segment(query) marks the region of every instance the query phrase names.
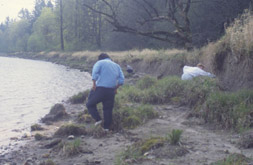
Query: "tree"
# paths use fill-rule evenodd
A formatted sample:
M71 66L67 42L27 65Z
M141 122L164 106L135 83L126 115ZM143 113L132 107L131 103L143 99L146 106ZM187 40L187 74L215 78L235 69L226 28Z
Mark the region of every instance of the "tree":
M19 11L18 16L21 20L22 19L31 20L31 14L28 10L28 9L23 8Z
M29 31L30 23L28 22L29 21L24 19L19 21L11 23L9 29L8 28L9 47L9 51L27 51L27 43L29 36Z
M29 50L32 51L38 51L53 50L57 50L58 45L60 45L59 40L60 37L56 34L58 34L58 26L56 22L56 16L53 11L49 8L45 8L47 7L43 8L40 16L33 25L33 32L28 41Z
M63 7L62 0L60 0L60 36L61 46L61 50L64 51L64 45L63 30Z
M191 22L191 27L193 38L193 43L194 45L199 47L211 41L214 41L218 39L223 35L224 35L225 30L224 28L233 22L234 18L236 18L239 14L243 13L244 10L248 8L251 0L210 0L198 0L194 1L193 1L189 15Z
M106 6L106 10L100 11L95 8L85 1L83 5L95 12L102 14L110 24L114 27L114 31L130 33L144 36L167 42L178 46L188 48L186 49L192 48L192 39L189 19L188 14L191 4L191 0L133 0L114 0L110 1L104 0L96 0L97 3L101 3L102 6ZM135 15L136 18L134 23L129 24L122 19L122 13L118 12L126 9L130 13L132 12L140 14Z

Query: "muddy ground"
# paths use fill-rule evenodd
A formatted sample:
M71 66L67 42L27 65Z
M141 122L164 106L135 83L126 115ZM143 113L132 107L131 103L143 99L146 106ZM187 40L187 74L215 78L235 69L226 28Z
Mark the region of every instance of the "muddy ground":
M57 138L52 137L54 133L64 122L73 122L76 120L76 116L86 108L83 104L73 105L68 103L64 103L67 112L71 117L67 120L57 122L49 126L44 125L45 130L38 131L49 138L45 140L37 141L34 138L35 131L31 136L22 139L23 144L7 154L1 155L0 160L0 165L36 165L48 160L52 160L56 165L93 165L97 164L106 165L111 165L115 163L116 157L121 152L125 150L129 146L138 140L156 136L165 136L173 129L179 129L183 130L182 138L180 145L186 149L186 155L172 157L163 153L169 149L164 146L162 150L154 150L147 153L146 159L141 162L136 162L132 161L128 164L163 165L197 165L208 164L223 159L232 153L240 153L252 158L253 156L253 149L240 149L237 143L240 138L238 134L232 133L225 131L218 131L206 126L200 118L190 117L191 110L187 107L168 105L158 105L154 107L159 114L159 118L148 121L147 123L132 130L126 130L119 132L113 132L105 134L102 138L98 138L91 136L83 136L79 137L81 140L82 151L78 154L74 156L66 156L63 151L56 151L52 148L45 147ZM68 139L62 137L63 141Z

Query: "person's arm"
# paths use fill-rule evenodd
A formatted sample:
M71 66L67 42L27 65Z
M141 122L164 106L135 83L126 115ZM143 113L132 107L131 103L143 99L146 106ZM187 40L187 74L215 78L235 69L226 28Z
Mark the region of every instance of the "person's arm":
M93 81L93 85L92 90L94 90L95 92L96 88L96 80L91 80Z
M125 77L124 76L122 69L121 70L120 66L118 66L119 68L119 74L118 83L116 87L115 88L115 93L117 93L117 89L124 84Z
M98 62L93 66L92 73L92 77L93 85L92 90L94 90L95 92L96 86L96 81L98 80L100 72L100 66Z
M207 76L213 78L215 77L215 75L211 73L205 71L199 68L198 70L198 74L202 76Z

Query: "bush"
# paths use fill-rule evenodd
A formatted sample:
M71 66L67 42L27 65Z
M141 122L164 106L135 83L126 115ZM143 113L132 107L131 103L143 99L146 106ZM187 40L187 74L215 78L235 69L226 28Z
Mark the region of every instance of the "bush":
M49 159L50 160L44 161L38 165L56 165L53 161Z
M36 131L43 130L43 127L42 126L38 124L35 124L31 126L31 131Z
M76 95L73 96L69 99L70 103L75 104L83 104L86 100L88 97L90 90L87 90L83 92L80 92Z
M138 83L136 84L139 89L143 90L149 88L155 84L157 80L156 79L156 78L148 76L147 76L143 78L136 82Z
M77 154L81 153L81 140L79 139L77 139L72 142L68 142L64 144L62 150L64 155L68 157L71 156L77 155Z
M126 103L126 100L133 102L149 104L161 104L175 102L178 104L194 106L198 104L203 104L209 94L213 92L218 90L218 88L216 80L206 77L197 77L190 81L183 81L178 77L172 76L174 77L166 77L162 79L154 81L153 80L149 83L145 84L145 80L152 78L146 78L139 80L136 86L131 86L123 87L120 96Z
M253 27L253 17L249 10L245 10L245 12L233 22L233 24L226 29L226 33L225 35L226 41L230 47L231 51L232 51L233 55L244 56L251 56L252 58L253 46L253 35L252 31Z
M245 129L246 129L253 126L252 120L251 120L253 112L253 91L251 90L241 90L243 91L233 92L216 92L210 95L206 101L206 105L203 112L203 116L206 121L206 122L210 122L218 124L219 126L223 128L234 129L238 131Z
M183 132L183 130L181 130L173 129L171 133L167 135L167 138L170 143L170 144L175 145L176 145L180 142L181 136Z
M249 161L250 159L241 154L231 154L226 158L224 159L211 164L212 165L245 165L249 164Z
M35 140L39 141L43 139L45 137L41 134L37 133L34 135Z
M136 127L142 124L151 119L158 117L158 113L154 111L152 106L151 105L147 105L143 104L142 105L130 106L130 105L122 107L121 108L114 111L113 112L113 129L117 130L118 129L126 128L131 129Z
M143 158L144 158L144 154L149 151L153 149L155 149L163 146L165 142L165 138L161 137L152 137L147 139L139 141L135 143L131 146L128 147L125 151L120 153L120 154L116 156L116 159L115 164L120 165L131 164L131 161L134 161L135 163L139 161ZM124 161L126 160L130 161L129 163Z
M87 133L86 130L85 126L84 125L72 124L67 124L62 126L55 132L56 137L57 136L66 136L73 135L77 136L84 135Z

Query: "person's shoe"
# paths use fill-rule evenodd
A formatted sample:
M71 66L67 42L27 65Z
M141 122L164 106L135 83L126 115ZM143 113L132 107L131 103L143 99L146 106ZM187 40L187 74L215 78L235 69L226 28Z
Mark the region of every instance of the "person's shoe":
M97 126L101 124L102 122L102 120L95 122L95 126Z

